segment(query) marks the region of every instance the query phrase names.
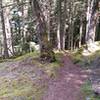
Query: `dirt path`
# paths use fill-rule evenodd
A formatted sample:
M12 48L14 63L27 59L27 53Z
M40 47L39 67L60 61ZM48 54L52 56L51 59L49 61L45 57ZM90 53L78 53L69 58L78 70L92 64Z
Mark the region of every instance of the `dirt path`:
M45 94L43 98L43 100L84 100L82 95L80 91L81 86L87 78L88 76L86 72L84 72L86 71L82 69L73 64L70 58L66 56L64 56L62 60L64 64L64 65L59 71L59 77L57 79L51 80L49 81L49 85L48 89Z

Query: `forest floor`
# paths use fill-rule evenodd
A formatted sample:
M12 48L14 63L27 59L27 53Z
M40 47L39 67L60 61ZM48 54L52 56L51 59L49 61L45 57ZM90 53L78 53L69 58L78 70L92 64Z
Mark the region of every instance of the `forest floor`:
M84 94L82 94L81 89L82 84L84 84L84 83L88 77L89 74L88 71L84 70L78 66L75 65L70 58L71 57L65 56L64 55L62 59L63 63L63 67L61 67L61 68L58 73L59 73L59 75L57 79L51 80L50 79L48 91L46 91L46 95L44 96L43 100L85 100Z
M66 55L62 55L64 56L60 56L60 60L61 64L58 63L60 62L56 62L51 64L41 64L36 58L28 57L22 57L25 59L19 58L14 61L0 63L0 100L85 100L84 95L83 93L82 95L81 88L82 84L84 84L88 77L89 72L86 70L85 70L74 64L73 63L70 57ZM32 57L32 54L31 55ZM23 60L20 60L21 59Z

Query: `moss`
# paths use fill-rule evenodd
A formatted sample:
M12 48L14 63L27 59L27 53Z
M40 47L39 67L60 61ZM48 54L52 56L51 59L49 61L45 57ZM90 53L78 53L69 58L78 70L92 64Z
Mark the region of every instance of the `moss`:
M1 58L0 59L0 63L4 62L5 60Z
M91 66L92 63L95 59L96 58L100 56L100 50L96 51L97 52L90 54L92 55L84 56L82 54L82 50L79 49L79 50L71 54L73 55L71 56L74 63L75 64L77 64L84 68L88 69L92 67Z
M40 85L35 82L36 81L31 80L31 78L28 73L23 70L24 71L21 71L18 77L13 79L9 77L0 77L0 96L0 100L2 100L1 98L3 98L5 100L6 100L5 98L7 98L7 100L14 100L12 99L15 98L25 98L25 100L33 100L33 97L36 100L41 100L42 96L43 95L45 90L47 89L47 85L44 83L42 86L40 83ZM32 53L28 53L22 56L15 58L14 61L21 61L27 58L32 57L33 59L33 65L40 69L42 69L42 71L46 73L48 76L53 78L57 77L57 70L60 68L61 64L60 60L62 56L62 54L58 53L55 54L56 58L56 61L55 62L42 64L42 63L38 61L40 60L36 58L39 57L39 53L38 52L34 52ZM5 70L9 71L9 67L4 65L3 67L0 67L0 71L7 71ZM42 77L36 77L36 80L38 80L42 79ZM34 74L34 71L32 70L33 72L32 73ZM13 71L17 71L16 69ZM9 76L8 72L7 75Z
M56 54L56 61L48 64L46 65L45 69L48 76L53 78L57 77L57 72L60 67L61 69L62 63L60 61L62 54Z
M63 57L63 53L55 53L56 60L58 61Z
M49 77L53 77L53 78L57 77L57 71L62 65L61 61L60 63L61 57L64 55L60 53L56 53L55 56L56 57L56 61L51 63L42 63L38 61L40 60L36 59L33 59L33 64L38 67L41 68L42 68L42 69Z
M57 77L57 71L60 67L60 64L56 62L54 63L52 63L46 66L45 69L46 74L50 77L53 78Z
M9 98L14 97L18 97L22 96L28 99L25 100L33 100L30 98L34 97L35 99L36 100L41 100L41 97L44 92L45 88L41 86L39 86L32 81L30 80L28 76L20 76L19 79L10 81L10 80L6 78L2 78L1 81L2 79L2 84L0 86L0 98L8 97L9 99L6 100L12 100Z
M89 99L90 100L100 100L100 97L94 94L94 92L92 90L91 82L90 81L86 81L86 83L82 86L81 90L84 96L84 99L87 100L88 97Z
M72 57L73 61L75 64L79 63L83 61L82 50L79 49L77 52L73 53L72 52Z
M18 61L20 61L25 59L29 57L30 57L34 58L39 56L39 52L31 52L29 53L28 53L24 55L18 57L13 60Z

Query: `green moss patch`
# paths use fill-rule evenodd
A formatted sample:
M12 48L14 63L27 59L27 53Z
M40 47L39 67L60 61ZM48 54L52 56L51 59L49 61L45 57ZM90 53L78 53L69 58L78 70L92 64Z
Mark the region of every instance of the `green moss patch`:
M36 64L34 65L40 68L50 77L57 77L57 73L58 69L62 66L61 60L60 62L62 56L64 55L60 53L56 53L55 55L56 59L56 61L51 63L42 63L37 60L39 59L33 59L33 64Z
M44 84L39 83L43 78L43 77L41 73L42 71L44 76L45 75L49 78L53 78L57 77L57 70L60 68L61 64L60 60L62 56L63 55L59 53L55 54L56 58L56 61L51 63L41 63L38 58L39 57L39 53L37 52L32 52L34 53L29 53L22 56L18 57L14 59L14 62L8 63L10 62L5 62L0 64L0 100L12 100L16 99L17 100L41 100L42 97L47 88L47 82L42 83ZM2 77L2 73L3 71L4 75ZM31 58L32 61L31 62L29 58ZM32 62L31 64L29 63Z
M34 58L39 57L39 52L31 52L29 53L28 53L24 55L18 57L13 60L17 61L20 61L30 57Z
M91 68L93 62L96 58L100 56L100 50L97 51L91 54L92 55L84 56L82 54L82 50L79 49L78 51L74 52L73 52L71 56L74 63L75 64L77 64L84 68L88 69Z
M95 95L93 91L92 90L91 82L89 81L87 81L82 87L82 92L84 96L84 100L100 100L100 96Z
M44 92L45 88L46 87L40 86L38 85L33 82L29 77L24 75L23 77L23 75L21 76L17 79L11 80L7 78L2 78L4 77L0 78L1 82L0 80L0 98L9 98L6 100L11 100L11 98L16 97L22 97L27 98L24 100L34 100L31 98L34 98L36 100L41 100L41 97Z

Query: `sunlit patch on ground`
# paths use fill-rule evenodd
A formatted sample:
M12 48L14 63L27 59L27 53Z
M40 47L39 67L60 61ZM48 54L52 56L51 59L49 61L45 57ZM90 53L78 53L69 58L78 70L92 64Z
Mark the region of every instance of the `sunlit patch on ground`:
M87 56L91 55L97 51L100 50L100 42L95 42L87 45L88 47L88 49L84 49L82 53L83 56Z

